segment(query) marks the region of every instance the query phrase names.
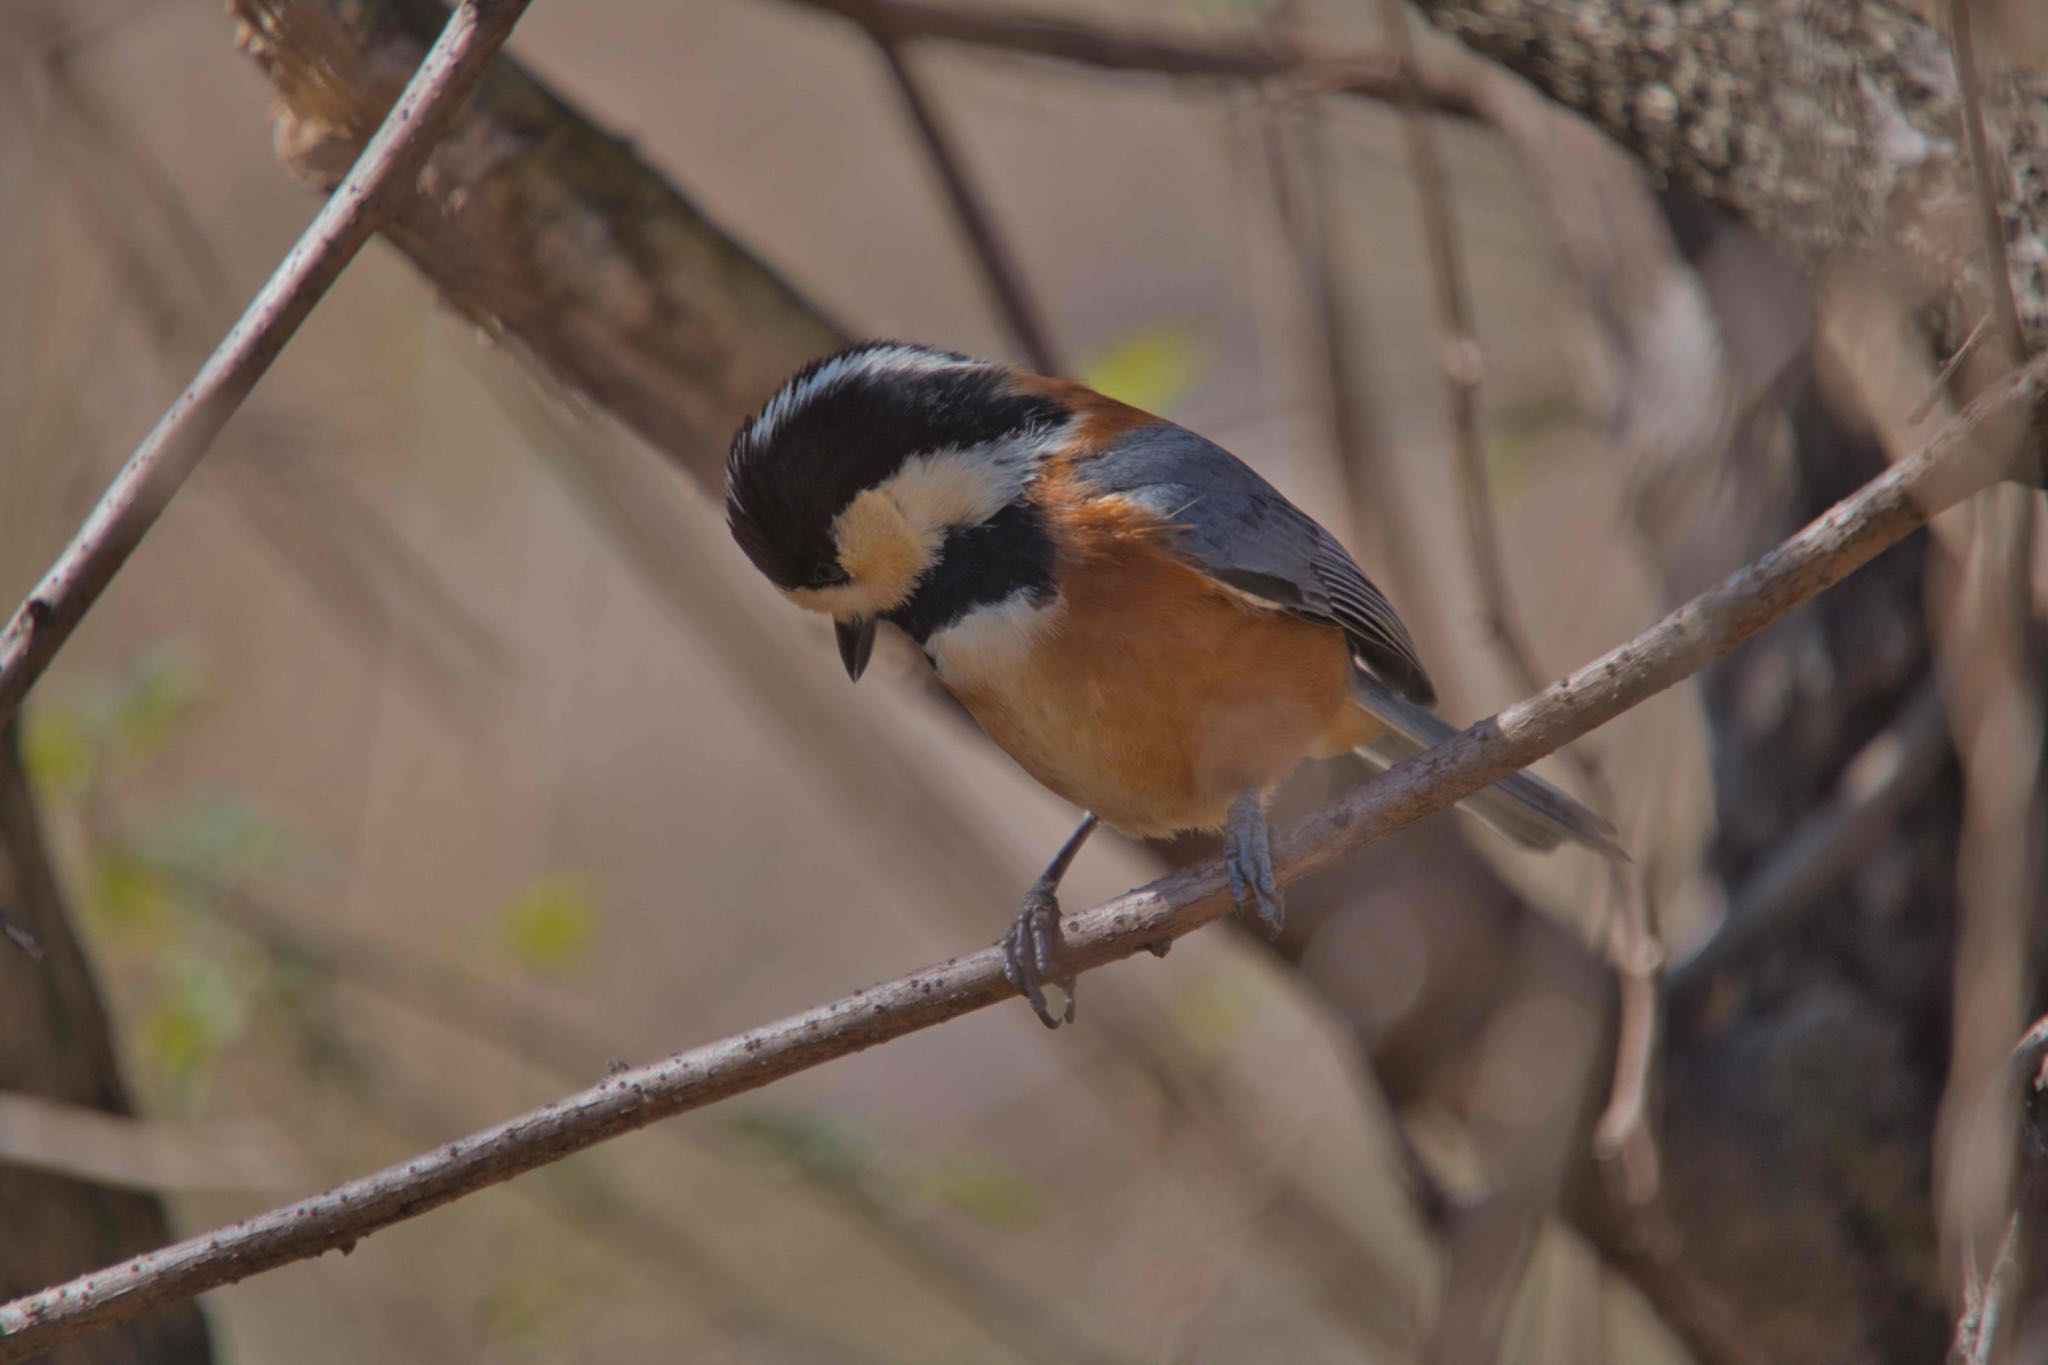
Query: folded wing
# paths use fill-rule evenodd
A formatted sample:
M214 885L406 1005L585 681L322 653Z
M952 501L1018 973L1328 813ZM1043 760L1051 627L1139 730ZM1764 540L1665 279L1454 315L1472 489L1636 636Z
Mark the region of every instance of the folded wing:
M1167 544L1176 554L1235 591L1298 617L1343 629L1349 639L1355 665L1399 696L1423 706L1434 705L1435 691L1405 627L1386 598L1331 535L1231 453L1180 426L1161 421L1126 434L1080 464L1078 474L1104 492L1120 495L1157 513L1165 521Z

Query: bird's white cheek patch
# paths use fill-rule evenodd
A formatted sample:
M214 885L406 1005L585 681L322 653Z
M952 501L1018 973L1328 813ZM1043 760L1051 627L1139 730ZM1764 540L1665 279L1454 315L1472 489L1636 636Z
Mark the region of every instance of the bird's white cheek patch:
M1065 618L1065 601L1057 595L1024 589L997 602L980 606L930 635L924 647L941 679L950 685L974 687L989 684L999 685L1013 678L1028 661L1029 653Z
M997 512L1019 491L1030 452L1020 447L1013 451L982 446L970 452L945 451L914 457L878 488L888 494L911 527L931 531L982 523Z

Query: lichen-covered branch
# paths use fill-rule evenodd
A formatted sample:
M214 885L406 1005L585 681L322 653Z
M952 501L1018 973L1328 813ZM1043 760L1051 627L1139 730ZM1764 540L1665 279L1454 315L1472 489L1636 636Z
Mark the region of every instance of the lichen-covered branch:
M1689 5L1662 0L1417 0L1429 19L1600 127L1659 176L1753 225L1794 258L1811 263L1840 250L1870 251L1905 264L1952 305L1942 338L1951 350L1970 332L1988 302L1962 135L1962 99L1951 56L1940 34L1894 0L1734 0ZM2030 348L2048 344L2048 78L2015 70L1986 83L1985 114L1994 155L2007 172L1995 195L2010 259L2012 295Z

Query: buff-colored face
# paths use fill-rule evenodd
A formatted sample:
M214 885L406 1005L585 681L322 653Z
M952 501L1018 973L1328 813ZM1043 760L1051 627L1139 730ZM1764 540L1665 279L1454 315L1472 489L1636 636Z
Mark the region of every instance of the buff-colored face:
M829 587L786 589L785 594L799 606L844 620L878 617L904 604L936 561L949 531L988 520L1017 495L1040 453L1040 442L1001 450L943 451L912 457L888 480L859 494L835 518L832 530L838 562L850 581Z

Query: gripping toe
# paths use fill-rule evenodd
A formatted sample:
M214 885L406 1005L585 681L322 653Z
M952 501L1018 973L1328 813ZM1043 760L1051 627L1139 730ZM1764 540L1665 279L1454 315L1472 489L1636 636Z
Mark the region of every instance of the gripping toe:
M1075 984L1070 974L1065 973L1061 960L1064 945L1060 927L1060 909L1053 895L1035 888L1027 897L1001 943L1005 979L1023 996L1046 1027L1057 1029L1062 1022L1072 1023L1075 1010ZM1048 984L1058 987L1066 997L1065 1009L1057 1016L1050 1010L1043 987Z
M1241 914L1255 911L1269 938L1278 938L1284 926L1285 911L1271 857L1270 834L1260 794L1253 789L1242 794L1231 806L1227 827L1225 861L1233 896Z

